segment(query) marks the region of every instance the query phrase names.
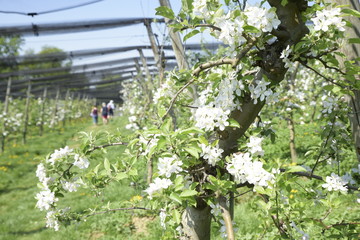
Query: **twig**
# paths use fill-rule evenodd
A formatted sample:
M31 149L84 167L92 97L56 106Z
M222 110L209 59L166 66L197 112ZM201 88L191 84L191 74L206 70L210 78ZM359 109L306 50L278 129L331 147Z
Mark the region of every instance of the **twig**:
M338 72L343 75L346 75L344 72L339 69L338 68L329 66L325 61L320 58L316 58L317 60L321 62L324 66L325 68L332 69Z
M199 24L192 26L188 26L181 28L181 31L191 28L204 27L212 28L213 29L219 31L223 30L222 29L211 24Z
M245 48L240 51L234 59L232 58L224 58L216 61L212 61L202 64L193 71L192 73L194 76L198 76L203 70L214 67L214 66L218 66L226 64L231 64L233 68L237 66L239 62L250 50L254 45L256 43L256 39L252 38L248 38L248 43Z
M329 78L319 72L305 63L304 61L299 60L299 61L302 65L316 73L318 75L325 79L327 81L344 89L352 90L352 89L348 87L338 83L334 81L334 79Z
M324 151L324 149L327 145L328 142L330 138L330 136L333 130L333 128L335 124L334 124L336 120L335 116L334 119L333 119L331 128L327 137L325 143L320 152L315 163L313 168L312 169L311 174L313 174L319 162L320 158Z
M116 143L114 143L106 144L98 146L96 146L91 149L87 151L89 153L94 151L95 150L103 148L112 146L125 145L125 146L129 144L128 143L120 142Z
M191 84L197 79L193 78L192 80L188 82L175 94L170 103L170 105L166 112L162 118L162 120L164 120L171 110L175 101L179 94L183 91Z

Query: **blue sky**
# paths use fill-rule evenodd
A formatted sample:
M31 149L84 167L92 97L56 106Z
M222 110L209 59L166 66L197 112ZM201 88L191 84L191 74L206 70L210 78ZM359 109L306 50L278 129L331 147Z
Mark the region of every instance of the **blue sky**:
M54 23L87 20L141 17L159 17L155 15L155 8L159 6L159 0L105 0L93 4L69 10L41 15L32 17L15 14L8 14L0 13L0 26L19 25L27 25L45 23ZM32 49L37 52L45 45L55 46L67 51L101 48L141 45L148 45L149 42L145 26L141 24L128 27L118 28L114 28L109 30L93 31L71 34L62 34L41 36L35 37L26 37L23 50ZM0 0L0 10L6 11L31 12L38 12L51 10L76 5L88 2L91 0L63 0L59 1L49 0ZM138 56L138 52L134 51L120 54L114 54L107 56L105 60L133 56ZM153 30L161 36L167 33L163 24L152 24ZM180 9L181 0L170 0L172 6L175 12ZM85 62L95 62L101 60L97 58L95 59L86 59ZM145 55L152 56L152 52L145 52Z

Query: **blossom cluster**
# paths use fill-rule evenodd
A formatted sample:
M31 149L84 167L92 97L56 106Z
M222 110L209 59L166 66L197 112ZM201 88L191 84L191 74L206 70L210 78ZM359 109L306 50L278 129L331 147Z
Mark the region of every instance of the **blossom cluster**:
M331 176L327 176L325 181L327 182L323 184L322 183L322 187L327 189L329 191L336 191L347 192L348 188L347 190L346 184L350 183L349 182L346 178L346 176L341 177L334 173L331 173Z
M223 154L223 149L222 149L217 146L212 147L212 146L201 144L202 151L201 156L202 157L207 160L210 165L215 166L217 162L218 162L221 160L222 152Z
M83 157L78 154L73 153L74 151L67 146L54 151L46 160L45 165L42 163L38 164L36 172L36 175L40 181L41 191L35 195L35 199L37 200L36 207L43 211L47 211L46 217L47 221L46 226L58 230L60 225L58 219L58 217L62 216L67 210L56 210L56 204L59 200L56 196L56 192L52 191L51 185L55 182L55 177L51 176L47 170L46 165L54 166L56 164L61 162L66 159L70 158L72 162L72 166L76 166L80 169L84 169L88 168L90 163L87 158ZM64 191L71 192L76 192L78 188L84 184L81 179L77 177L70 179L65 180L65 179L58 178L58 179Z
M326 32L330 29L328 28L333 25L335 28L341 31L345 31L344 27L346 24L342 19L340 16L341 12L341 8L333 8L331 9L325 9L316 12L316 16L311 19L313 21L314 25L314 30L317 31L322 31Z
M183 164L182 161L178 160L178 158L174 156L175 157L169 157L159 158L158 167L158 173L160 176L164 176L167 178L168 178L174 173L178 173L182 171L181 165Z
M195 126L210 132L216 128L223 130L229 125L228 119L231 112L235 109L242 109L237 98L241 96L245 87L242 80L236 80L236 72L229 72L221 81L217 89L213 90L208 88L201 92L198 100L194 104L197 108L194 114Z
M229 173L234 176L235 182L239 183L243 183L247 182L256 186L267 187L272 180L274 179L274 175L266 171L263 167L263 163L259 161L253 160L249 153L238 153L240 154L235 154L230 158L230 162L227 164L226 168Z
M156 105L158 103L161 98L172 97L174 96L176 92L174 86L174 82L171 77L171 75L169 75L164 82L164 83L161 84L160 88L159 88L154 92L153 97L153 101Z
M249 90L251 94L251 98L254 100L254 104L257 104L258 100L263 101L264 101L265 99L266 103L277 102L278 100L277 98L278 94L269 88L267 86L271 83L267 81L264 80L266 79L260 79L262 80L257 80L256 79L255 84L250 84L249 89Z
M139 128L138 124L136 123L137 119L138 118L134 115L133 115L128 118L129 122L130 123L126 125L125 128L127 129L138 130Z
M193 3L193 14L199 17L204 19L209 22L212 20L215 26L221 29L221 31L215 31L214 33L217 38L221 41L231 46L237 46L242 44L246 42L244 35L244 29L246 26L250 26L260 30L256 33L250 33L258 38L262 33L267 33L275 29L280 25L280 21L275 13L275 9L273 8L268 9L263 7L255 6L247 6L244 11L240 13L240 15L231 10L226 13L218 14L220 13L215 14L215 11L209 9L206 0L194 0ZM223 9L217 10L223 12Z

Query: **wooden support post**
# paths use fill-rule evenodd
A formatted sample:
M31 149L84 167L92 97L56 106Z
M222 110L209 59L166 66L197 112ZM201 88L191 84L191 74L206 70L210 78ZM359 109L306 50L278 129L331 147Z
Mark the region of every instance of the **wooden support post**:
M68 101L70 94L69 96L70 92L69 94L69 90L68 88L65 95L64 104L64 114L63 123L63 127L65 127L66 123L67 114L68 108Z
M171 40L172 46L174 51L178 66L180 70L185 69L189 69L188 63L187 63L185 55L185 52L180 35L179 33L174 31L172 28L168 27L169 28L169 33ZM163 6L167 7L171 9L171 6L169 0L158 0L160 1L160 5ZM165 19L166 25L169 26L170 22L170 19L166 18Z
M11 85L12 81L11 77L9 77L7 85L5 100L4 106L4 110L3 112L4 116L6 116L8 112L10 97L11 89ZM1 148L1 152L4 152L5 146L6 136L5 132L6 130L6 126L4 121L2 128Z
M145 71L146 76L148 81L151 82L151 77L150 72L147 65L147 62L144 56L142 49L137 49L139 53L141 61L142 61L143 68Z
M164 72L163 61L166 61L163 58L162 51L161 53L158 46L156 43L153 31L152 32L151 24L152 23L147 20L145 20L144 24L145 24L150 42L151 46L154 56L155 61L159 72L159 83L162 83L164 76Z
M55 100L53 113L52 118L50 125L52 127L54 127L57 115L58 108L58 104L60 93L60 89L58 86L57 89Z
M23 144L26 144L27 129L29 117L30 102L31 96L31 81L29 78L28 83L28 85L26 101L24 121L23 132L23 136L22 140Z
M39 135L42 136L44 129L44 124L45 108L46 104L45 104L47 96L47 87L45 87L43 93L42 102L40 112L40 118Z

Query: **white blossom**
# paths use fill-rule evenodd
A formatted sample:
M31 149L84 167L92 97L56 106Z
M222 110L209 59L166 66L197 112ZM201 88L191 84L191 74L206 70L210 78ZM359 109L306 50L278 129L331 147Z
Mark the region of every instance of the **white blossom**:
M163 229L166 229L166 224L165 222L167 214L166 214L164 209L161 209L160 212L159 216L160 218L160 224Z
M46 227L51 228L52 228L56 231L58 231L60 226L60 224L57 217L58 212L54 210L50 210L52 211L48 211L46 215Z
M38 200L36 206L38 208L42 211L45 210L49 210L52 206L54 203L58 201L58 198L55 197L55 193L50 191L49 189L45 189L35 195L37 196L34 198Z
M215 204L211 203L209 204L211 208L211 213L214 217L218 217L221 216L221 209L219 203Z
M256 28L262 31L263 32L270 32L274 29L278 29L277 28L281 22L280 21L275 13L275 9L273 8L267 9L255 6L250 6L245 9L244 13L247 17L247 24Z
M322 183L322 187L327 189L329 191L336 191L347 192L348 189L347 188L345 185L349 183L348 182L341 178L341 177L334 173L331 173L331 176L327 176L325 181L327 182L323 184Z
M61 180L61 183L65 191L72 192L76 192L79 187L83 184L78 178L76 178L71 181L69 181Z
M90 163L88 159L84 157L82 157L78 154L75 154L74 158L75 160L73 164L75 166L76 166L81 169L85 169L89 167Z
M263 79L259 80L256 80L255 83L257 84L250 84L249 86L249 90L251 94L251 98L254 100L254 104L257 104L258 100L262 101L266 100L266 102L268 102L270 98L269 97L275 93L270 89L267 88L267 86L271 83L269 82L268 82Z
M255 156L258 155L263 156L264 154L264 152L261 146L261 141L262 143L263 138L256 137L254 136L250 136L250 141L251 142L247 143L247 147L248 147L251 154Z
M265 187L269 185L269 182L272 182L274 178L274 175L268 172L262 167L263 163L259 161L253 161L249 153L240 153L238 154L234 154L230 159L231 162L227 164L226 168L230 174L234 176L234 180L238 183L243 183L247 182L253 184L257 186L261 186Z
M150 183L149 187L144 191L149 195L149 197L151 200L154 193L162 190L163 189L167 189L172 183L173 182L169 179L165 179L158 178L154 179L153 183Z
M329 26L334 25L336 29L340 30L341 31L345 31L344 27L346 24L342 19L340 16L341 12L340 8L334 8L332 9L325 9L316 12L316 17L312 18L311 20L313 21L314 25L314 30L317 31L323 31L325 32L329 30Z
M286 68L290 68L288 67L292 66L292 63L289 58L288 58L291 52L292 52L292 48L291 50L290 45L288 45L281 53L280 58L284 60L281 60L285 63L284 67Z
M223 152L223 149L222 149L217 146L213 147L208 145L202 144L201 145L202 151L201 156L205 159L207 160L210 165L215 166L217 162L218 162L221 160L221 156Z
M175 157L166 157L162 158L159 158L158 167L159 172L158 172L160 176L164 176L168 178L170 177L172 173L178 173L182 171L183 169L180 167L183 163Z
M322 103L323 108L322 113L328 113L328 114L332 113L332 112L337 106L337 100L335 98L328 96L324 96L321 98L323 102Z
M53 165L54 165L56 161L60 160L62 158L68 156L71 152L72 154L73 149L71 149L67 146L63 148L58 149L60 150L55 150L54 153L51 154L49 160L48 158L48 162L49 162Z

